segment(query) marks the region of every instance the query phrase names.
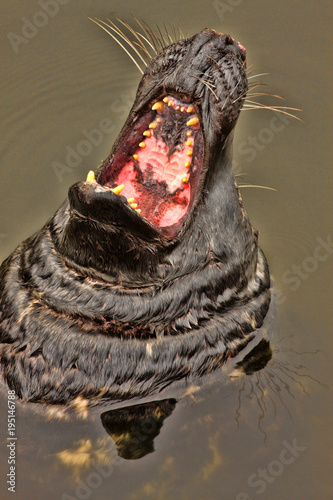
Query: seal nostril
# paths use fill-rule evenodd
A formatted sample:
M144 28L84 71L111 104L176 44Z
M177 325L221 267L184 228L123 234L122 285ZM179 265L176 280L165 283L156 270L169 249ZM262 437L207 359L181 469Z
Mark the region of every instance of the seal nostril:
M229 35L225 35L225 44L228 45L233 45L234 43L234 39Z

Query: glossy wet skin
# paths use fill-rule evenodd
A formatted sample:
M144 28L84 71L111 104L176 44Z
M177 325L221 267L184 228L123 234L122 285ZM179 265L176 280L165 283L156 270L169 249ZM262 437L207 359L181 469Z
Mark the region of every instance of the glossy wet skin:
M245 212L232 170L232 132L240 112L247 88L244 48L227 35L221 35L213 30L205 31L163 49L148 66L140 84L132 110L109 156L95 175L90 172L87 180L70 186L68 197L42 229L17 248L1 268L0 283L2 289L1 306L3 334L0 344L4 377L20 396L28 400L66 403L78 397L124 399L151 394L177 379L201 376L214 370L245 346L262 324L270 303L270 281L267 263L258 246L258 237Z

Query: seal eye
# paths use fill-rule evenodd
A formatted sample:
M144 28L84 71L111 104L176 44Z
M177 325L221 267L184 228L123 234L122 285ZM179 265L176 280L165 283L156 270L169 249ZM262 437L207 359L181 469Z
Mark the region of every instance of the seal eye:
M136 210L140 210L140 215L162 230L171 227L180 227L192 205L198 182L202 164L203 150L203 134L194 104L185 103L170 94L159 100L150 104L148 111L139 118L139 124L135 124L125 136L120 145L121 154L116 154L112 162L100 176L99 183L107 187L124 186L122 193Z

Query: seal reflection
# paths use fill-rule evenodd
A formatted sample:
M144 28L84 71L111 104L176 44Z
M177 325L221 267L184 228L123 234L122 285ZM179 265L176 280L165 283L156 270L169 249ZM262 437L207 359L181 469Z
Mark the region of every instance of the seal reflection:
M155 438L159 435L165 420L173 413L177 403L177 399L171 398L121 408L105 412L101 415L101 419L103 427L113 440L116 446L119 457L128 460L132 460L139 459L155 451L154 442ZM237 363L231 377L237 374L251 375L257 371L264 369L272 357L272 352L268 340L262 339L258 345L241 361Z
M165 419L169 417L175 409L177 401L174 399L165 399L165 400L146 403L104 412L101 416L102 424L106 431L113 439L117 447L118 455L122 458L129 460L138 459L142 458L148 454L154 452L154 440L159 434Z

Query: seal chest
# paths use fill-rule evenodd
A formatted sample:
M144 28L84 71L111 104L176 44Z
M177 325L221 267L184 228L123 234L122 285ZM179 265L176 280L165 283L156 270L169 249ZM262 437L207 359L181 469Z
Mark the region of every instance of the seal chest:
M97 172L89 171L86 181L70 186L68 197L53 216L39 232L21 244L2 265L0 273L0 348L2 377L25 400L65 404L79 397L85 399L125 399L148 395L161 390L173 381L210 373L247 344L261 325L268 309L270 300L270 281L267 263L258 246L258 236L248 220L232 171L232 132L238 118L247 89L245 49L229 36L205 28L200 34L165 47L148 65L140 83L132 110L108 157Z

